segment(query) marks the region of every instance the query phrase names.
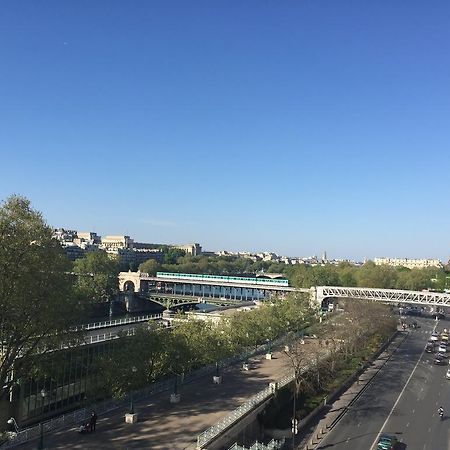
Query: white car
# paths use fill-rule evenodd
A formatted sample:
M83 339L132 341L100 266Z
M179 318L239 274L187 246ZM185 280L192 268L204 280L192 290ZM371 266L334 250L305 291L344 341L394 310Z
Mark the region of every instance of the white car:
M431 335L430 339L428 340L433 341L437 341L439 340L439 336L437 335L433 335L435 334Z
M447 347L442 345L441 344L438 348L438 352L441 353L445 354L447 351Z
M446 379L449 379L450 381L450 369L448 369L446 375Z

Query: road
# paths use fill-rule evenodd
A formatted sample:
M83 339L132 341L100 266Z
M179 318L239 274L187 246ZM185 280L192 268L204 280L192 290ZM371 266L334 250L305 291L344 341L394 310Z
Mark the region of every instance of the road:
M436 323L432 319L416 318L422 328L411 331L400 347L386 363L372 382L332 431L323 439L318 449L331 449L374 450L380 433L395 434L400 442L398 450L450 450L450 381L444 377L448 366L437 366L433 364L434 354L424 353L425 345ZM448 416L441 422L436 410L442 405ZM438 326L441 330L450 324L444 322Z

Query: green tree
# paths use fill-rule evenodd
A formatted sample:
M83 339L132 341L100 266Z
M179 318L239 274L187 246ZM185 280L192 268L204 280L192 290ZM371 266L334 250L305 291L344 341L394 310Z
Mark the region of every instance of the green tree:
M0 397L6 396L13 380L12 372L21 370L35 354L42 354L68 343L77 336L67 330L80 320L81 308L74 295L70 265L59 243L52 238L52 230L45 222L40 212L33 209L28 199L18 196L11 196L0 206L0 339L2 343L0 363L0 386L6 387L0 391Z
M164 253L164 263L167 264L173 264L177 263L177 259L181 257L186 255L186 252L180 249L172 247L169 247Z
M160 270L161 266L156 260L152 259L148 259L139 265L139 270L142 272L147 273L151 276L156 276L156 273Z
M79 295L84 299L88 299L93 303L97 303L109 301L117 292L118 288L118 264L116 260L110 258L107 253L101 251L89 252L84 258L77 259L74 263L74 272L77 276L76 283L76 288Z
M357 275L358 286L372 288L394 288L397 282L398 274L395 268L385 265L375 265L373 261L368 261L358 270Z

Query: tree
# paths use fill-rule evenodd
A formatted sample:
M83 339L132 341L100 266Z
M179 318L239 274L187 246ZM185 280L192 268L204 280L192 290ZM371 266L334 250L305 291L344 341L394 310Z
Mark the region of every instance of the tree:
M139 270L142 272L147 273L151 276L156 276L156 274L160 269L160 265L156 260L152 259L148 259L139 265Z
M95 398L102 395L107 396L112 394L116 398L122 398L129 392L143 387L148 384L153 382L165 373L164 355L166 354L166 343L169 333L152 322L134 328L134 335L128 336L124 331L121 338L113 342L111 350L100 357L97 363L96 371L102 375L97 384L92 386L92 397Z
M0 398L7 395L13 383L13 371L20 371L35 354L41 354L57 348L75 338L74 334L68 330L79 320L81 311L80 303L76 301L73 290L73 278L71 274L70 265L59 243L52 238L52 230L45 222L40 212L33 209L28 199L20 196L11 196L0 206L0 341L2 345L0 357L0 386L5 387L0 392Z
M180 249L179 249L171 247L166 251L165 252L164 259L164 263L167 264L174 264L178 261L176 260L181 257L186 255L186 252Z
M373 261L369 261L360 268L356 274L357 276L358 286L372 288L394 288L396 285L398 274L395 268L385 265L375 265Z
M82 298L89 300L93 303L98 303L108 301L117 293L118 287L118 264L116 260L110 258L107 253L101 251L89 252L84 258L77 259L74 264L74 272L77 276L76 283L76 287L77 291Z

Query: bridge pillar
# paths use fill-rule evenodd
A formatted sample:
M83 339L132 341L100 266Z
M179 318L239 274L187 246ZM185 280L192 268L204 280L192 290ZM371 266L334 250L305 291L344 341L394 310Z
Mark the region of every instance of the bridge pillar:
M314 286L310 288L310 306L313 308L320 308L323 300L324 300L323 288L322 286L318 286L314 287Z

